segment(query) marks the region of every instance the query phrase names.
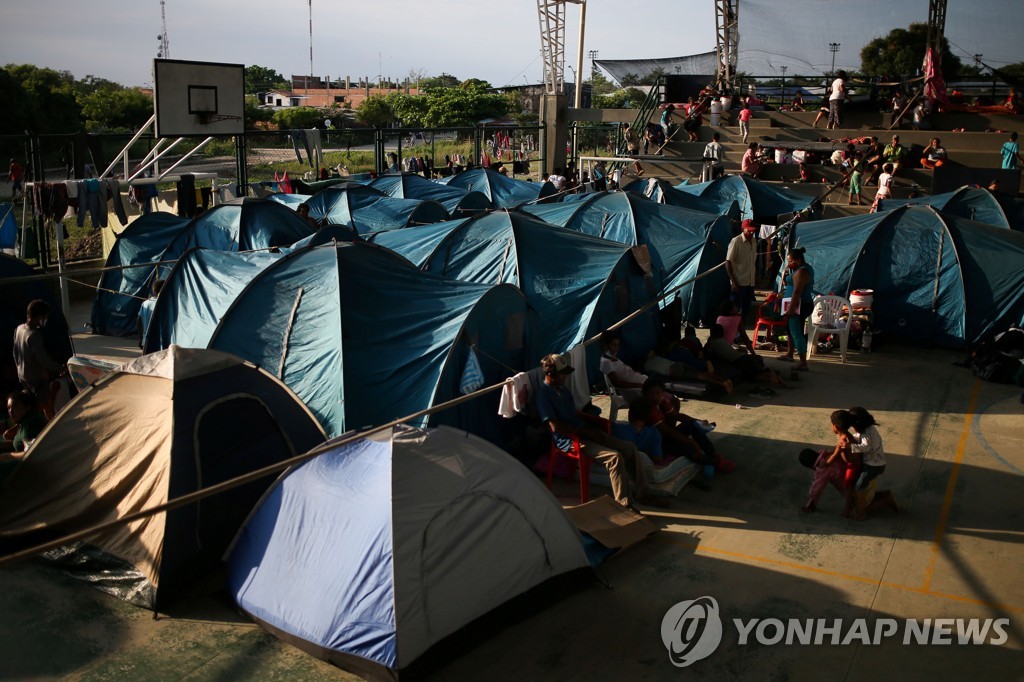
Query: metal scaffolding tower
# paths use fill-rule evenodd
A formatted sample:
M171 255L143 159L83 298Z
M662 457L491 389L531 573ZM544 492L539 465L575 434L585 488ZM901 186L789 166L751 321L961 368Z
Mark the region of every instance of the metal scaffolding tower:
M170 59L169 46L169 40L167 32L165 9L165 0L160 0L161 10L161 32L157 39L160 41L157 58Z
M947 0L929 0L929 10L928 25L927 46L934 50L935 59L941 63L946 16Z
M736 73L739 37L738 22L738 12L739 0L715 0L716 26L716 48L718 64L717 79L717 86L720 91L732 90L732 80Z
M579 4L581 9L579 50L577 71L581 70L583 47L583 40L586 4L586 0L537 0L541 42L541 53L544 65L544 80L546 93L550 95L564 93L565 43L565 3ZM579 94L582 86L577 82L577 91L576 106L579 107ZM577 81L582 80L582 74L577 74Z

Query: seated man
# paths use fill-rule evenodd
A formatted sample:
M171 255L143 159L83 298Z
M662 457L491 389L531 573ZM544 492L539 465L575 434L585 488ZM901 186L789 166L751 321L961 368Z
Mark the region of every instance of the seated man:
M566 355L553 354L544 357L540 363L545 376L536 396L536 407L539 417L550 428L553 441L560 450L567 451L572 447L572 436L578 437L582 453L602 464L608 469L615 501L624 506L632 507L634 500L664 507L664 501L647 497L647 480L636 446L587 424L577 412L572 395L565 385L566 377L574 371ZM636 498L630 492L629 471L633 473Z
M922 168L931 169L942 167L945 163L947 158L947 152L941 145L940 138L932 138L928 146L923 152L921 160Z
M883 153L883 160L894 167L890 173L895 176L899 171L909 151L900 142L900 137L897 135L893 135L891 144L885 146Z
M723 326L716 323L711 326L709 338L705 346L706 354L723 366L730 369L734 374L748 381L767 381L781 386L781 377L771 369L766 369L762 358L756 355L751 344L746 350L738 349L725 339Z

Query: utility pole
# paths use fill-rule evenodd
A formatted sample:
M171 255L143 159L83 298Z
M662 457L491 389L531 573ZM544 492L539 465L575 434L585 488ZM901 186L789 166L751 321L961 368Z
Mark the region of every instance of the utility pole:
M786 72L788 68L787 66L781 66L780 68L782 72L781 100L781 104L785 104L785 82Z
M587 54L592 63L592 74L591 76L592 84L597 74L596 62L599 52L598 50L590 50Z

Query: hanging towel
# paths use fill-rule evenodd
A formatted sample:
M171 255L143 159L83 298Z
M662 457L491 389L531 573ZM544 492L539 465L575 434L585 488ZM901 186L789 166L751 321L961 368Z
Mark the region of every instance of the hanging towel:
M506 418L512 418L523 412L530 399L530 383L528 373L522 372L511 377L512 382L504 386L501 393L498 410L499 415Z
M303 159L300 150L300 141L305 147L305 133L301 130L293 130L295 129L289 131L289 135L293 146L293 150L297 158L298 163L303 163Z
M570 362L575 371L570 374L567 381L567 385L572 395L577 409L581 408L591 402L590 386L586 369L586 349L581 343L569 351Z
M484 376L475 352L471 347L468 353L466 365L463 372L459 387L462 394L466 395L482 388L484 384Z

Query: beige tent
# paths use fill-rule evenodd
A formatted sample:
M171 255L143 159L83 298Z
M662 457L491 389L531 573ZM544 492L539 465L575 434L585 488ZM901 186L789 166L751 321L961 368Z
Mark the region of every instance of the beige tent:
M14 551L141 510L309 450L325 440L324 432L308 409L282 382L254 365L224 352L176 347L142 357L109 374L75 398L38 438L24 461L6 478L0 491L0 553ZM256 502L273 480L272 476L173 511L113 529L74 549L74 561L90 581L134 603L157 609L198 574L214 566ZM66 558L69 550L55 553Z

